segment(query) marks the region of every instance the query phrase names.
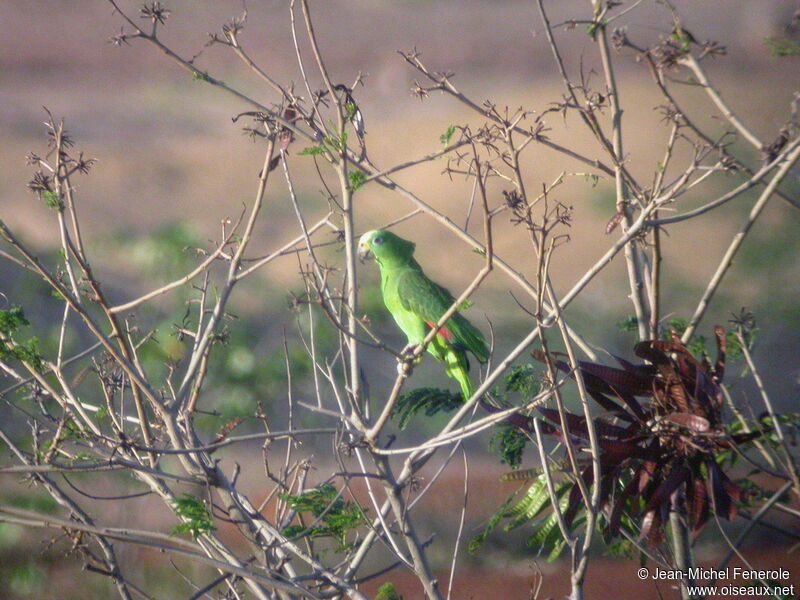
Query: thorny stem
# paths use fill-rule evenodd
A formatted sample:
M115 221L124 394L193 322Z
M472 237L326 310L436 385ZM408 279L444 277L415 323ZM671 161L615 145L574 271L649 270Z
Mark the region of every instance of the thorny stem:
M199 338L188 364L182 383L176 394L174 406L179 408L186 398L194 382L201 361L207 348L213 342L213 337L224 314L226 303L237 281L237 273L241 264L245 251L251 238L257 217L261 209L270 171L269 166L273 155L276 137L272 136L269 140L254 202L246 225L237 248L231 259L228 270L226 282L215 305L210 319Z
M406 545L413 562L415 572L423 586L428 600L443 600L436 581L415 529L409 513L406 508L405 501L402 495L402 488L394 477L387 458L383 457L376 457L375 462L379 472L384 479L384 488L401 534L406 541Z
M689 577L689 569L694 564L692 555L690 538L685 516L685 502L682 495L679 495L674 505L671 507L669 516L672 547L675 567L685 575L680 582L680 586L681 596L683 600L689 600L690 597L688 587L694 584L694 580Z
M625 161L622 138L622 112L619 90L614 69L610 58L606 26L600 21L596 30L596 36L612 110L612 140L615 163L616 202L617 210L623 214L626 229L632 222L632 210L627 197L627 188L621 165ZM648 305L648 300L645 287L646 268L640 246L635 241L625 246L625 254L632 299L636 314L640 340L648 339L649 334L651 309ZM602 3L598 0L592 0L596 19L601 19L601 9Z
M353 192L351 188L348 173L348 150L345 141L345 108L342 100L336 93L320 51L309 9L307 0L300 0L308 36L318 67L336 110L339 145L339 155L335 166L339 181L344 227L346 262L346 301L348 309L347 322L348 337L345 341L349 354L349 391L354 407L360 407L360 395L361 377L356 336L358 328L357 310L358 302L354 224ZM355 410L356 418L361 418Z
M62 491L60 487L47 475L40 473L35 476L35 480L41 482L53 498L62 506L70 511L72 521L81 523L90 527L94 527L94 522L91 518L75 501ZM105 557L105 562L108 573L112 576L123 600L131 600L131 596L125 579L122 575L113 546L104 535L92 535L101 547ZM17 446L1 429L0 438L25 466L32 463ZM2 512L5 507L0 507L0 521L3 520Z
M724 276L730 267L737 252L755 222L780 184L800 157L800 143L798 143L792 152L784 158L784 162L763 191L751 210L746 221L732 240L700 300L687 328L681 338L684 344L690 339L707 309Z
M629 42L626 44L636 51L647 63L657 87L667 102L669 107L674 110L676 117L700 138L708 147L717 149L724 158L730 163L731 167L744 173L753 180L755 172L748 166L744 164L729 153L724 145L714 140L694 122L682 108L666 85L663 72L656 64L650 53ZM800 201L778 189L775 193L788 204L794 208L800 209ZM759 178L758 184L765 185Z
M118 6L116 0L107 0L113 7L116 13L120 15L136 32L132 37L136 37L144 39L155 46L170 59L193 76L214 86L223 89L245 103L270 116L270 117L300 136L311 142L316 143L318 139L278 113L261 104L234 88L198 69L190 62L182 58L162 42L154 33L150 34L145 32L123 11Z
M746 526L737 537L732 546L718 564L717 570L722 570L728 563L734 555L736 550L742 543L771 507L778 502L783 495L793 486L793 482L787 481L761 506ZM707 583L712 586L715 582L714 578Z
M688 53L683 63L689 66L706 92L720 111L725 117L751 145L760 150L763 148L763 144L737 117L726 104L717 90L714 86L708 79L700 63L693 54Z
M800 478L795 460L789 448L778 416L775 412L770 398L760 374L754 362L751 354L741 326L739 326L736 331L736 335L749 369L758 389L772 422L772 427L774 431L783 455L784 461L784 467L788 473L793 485L794 492L800 499Z
M591 496L586 498L587 504L587 518L583 543L578 552L574 552L573 559L572 581L573 597L578 598L582 595L583 584L588 567L589 553L594 537L597 516L601 510L600 501L602 471L600 459L601 449L594 421L591 414L588 394L581 369L579 367L569 335L562 315L557 312L556 319L568 356L569 364L576 381L587 429L592 463L593 483ZM578 483L582 481L580 470L575 470L574 475ZM550 298L553 305L557 307L558 303L556 298Z

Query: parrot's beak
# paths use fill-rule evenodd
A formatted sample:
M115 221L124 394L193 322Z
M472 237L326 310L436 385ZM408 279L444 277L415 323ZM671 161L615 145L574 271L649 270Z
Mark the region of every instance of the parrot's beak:
M367 243L361 241L358 246L357 253L359 258L362 263L371 256L371 252Z

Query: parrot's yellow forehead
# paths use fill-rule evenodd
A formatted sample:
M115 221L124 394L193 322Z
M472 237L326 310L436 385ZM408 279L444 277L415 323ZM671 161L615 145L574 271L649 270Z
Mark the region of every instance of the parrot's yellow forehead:
M372 230L363 234L359 240L359 245L368 246L373 238L378 232L378 230Z

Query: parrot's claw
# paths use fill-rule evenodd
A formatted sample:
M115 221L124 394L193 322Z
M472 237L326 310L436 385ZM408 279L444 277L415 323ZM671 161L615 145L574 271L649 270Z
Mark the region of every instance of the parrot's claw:
M415 352L420 345L411 343L405 346L401 352L402 359L407 361L412 359L415 364L421 360L421 356L413 357Z
M408 377L412 373L413 367L411 363L407 361L398 361L397 366L397 370L398 376L403 377Z
M398 375L403 376L410 376L414 366L422 360L422 356L414 356L419 346L418 344L407 344L401 352L398 360L397 367Z

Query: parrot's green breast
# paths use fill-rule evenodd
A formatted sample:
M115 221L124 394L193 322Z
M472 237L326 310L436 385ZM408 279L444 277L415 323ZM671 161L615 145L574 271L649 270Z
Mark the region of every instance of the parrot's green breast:
M422 318L414 312L406 308L403 303L398 289L400 279L407 269L399 268L393 269L381 269L381 286L384 302L397 324L406 335L410 344L418 344L422 342L427 332L427 328ZM429 352L433 346L429 346Z

